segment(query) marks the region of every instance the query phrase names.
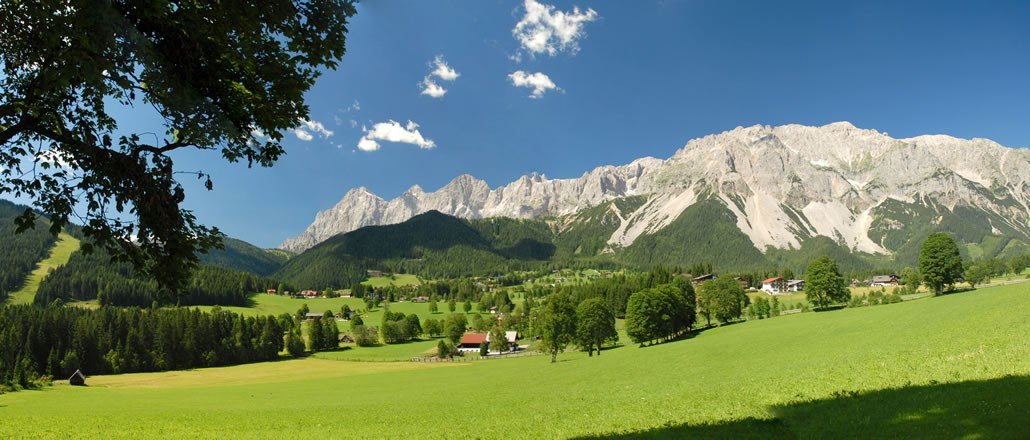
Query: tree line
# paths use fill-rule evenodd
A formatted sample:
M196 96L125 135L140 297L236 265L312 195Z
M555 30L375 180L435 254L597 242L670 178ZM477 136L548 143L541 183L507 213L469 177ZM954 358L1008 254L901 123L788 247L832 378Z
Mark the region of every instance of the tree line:
M216 309L208 312L184 308L118 308L104 307L96 309L54 306L42 307L25 305L0 308L0 383L7 387L30 388L49 377L67 377L79 368L87 375L159 371L230 365L276 359L284 347L284 333L292 328L292 320L282 320L275 317L248 317Z
M15 291L21 288L29 275L35 268L38 262L46 257L56 241L56 237L49 232L49 223L42 219L36 219L34 228L17 233L18 228L12 218L24 211L12 203L0 200L0 303L5 300L9 292Z
M251 295L255 292L277 287L280 283L273 279L213 266L200 266L195 268L180 294L174 298L162 298L162 291L154 280L137 274L130 264L112 261L109 255L99 250L88 254L80 251L73 254L67 264L54 270L42 280L35 298L35 304L45 305L55 300L97 300L102 305L149 307L156 301L161 302L174 301L180 305L201 305L246 306Z

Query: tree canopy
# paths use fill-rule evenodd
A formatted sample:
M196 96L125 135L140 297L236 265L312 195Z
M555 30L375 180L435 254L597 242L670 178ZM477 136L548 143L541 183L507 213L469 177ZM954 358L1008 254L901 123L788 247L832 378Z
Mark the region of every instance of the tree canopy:
M727 276L722 276L713 281L706 281L699 286L697 293L698 312L705 317L710 326L712 316L723 323L728 322L741 316L748 299L743 289L737 281Z
M832 303L839 302L847 302L850 298L850 292L847 286L847 281L841 273L835 261L824 255L810 262L806 271L804 290L808 299L818 307L825 307Z
M202 171L176 170L170 152L187 149L218 150L226 161L271 166L284 152L281 142L286 131L306 121L309 111L303 97L324 68L334 68L344 55L347 20L356 13L352 0L273 0L258 2L195 2L139 0L82 3L51 0L0 2L0 29L5 29L0 45L0 192L28 198L51 222L50 231L55 234L73 219L81 223L87 249L95 244L151 276L168 292L181 290L198 260L196 253L220 245L219 229L201 225L190 211L180 207L186 196L180 177L198 177L209 191L212 187L210 176ZM118 115L141 110L154 112L164 125L164 133L140 133L119 123ZM27 209L17 220L22 230L33 226L37 213Z
M591 298L580 303L576 310L577 321L576 326L576 341L579 346L587 351L590 357L596 349L599 356L604 342L618 340L618 334L615 327L615 316L602 298Z
M576 332L576 304L569 295L562 293L554 293L547 301L543 307L539 308L539 315L537 321L538 331L542 341L544 349L551 354L551 363L556 362L557 354L563 351L574 339Z
M934 233L929 236L921 247L919 258L919 270L926 285L932 288L936 295L940 295L946 285L951 285L962 275L963 269L961 257L957 245L950 235L943 233Z

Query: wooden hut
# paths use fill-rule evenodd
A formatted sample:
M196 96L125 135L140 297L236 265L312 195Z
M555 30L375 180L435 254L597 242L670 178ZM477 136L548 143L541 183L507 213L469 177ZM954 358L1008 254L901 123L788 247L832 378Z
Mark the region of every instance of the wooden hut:
M68 380L70 385L77 386L86 386L85 381L86 377L81 371L77 369Z

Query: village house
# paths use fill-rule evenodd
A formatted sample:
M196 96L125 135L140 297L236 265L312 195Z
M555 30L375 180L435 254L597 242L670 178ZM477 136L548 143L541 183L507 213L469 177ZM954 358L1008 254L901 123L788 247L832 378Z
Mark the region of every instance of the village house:
M762 285L761 290L766 292L772 295L776 295L785 292L787 287L786 282L782 277L776 276L778 277L773 277L762 280Z
M299 291L299 295L306 298L314 298L320 295L319 294L318 292L314 290L304 290L300 292Z
M277 294L277 290L273 288L274 289L268 289L266 290L266 294Z
M460 340L457 347L461 352L473 352L478 351L482 343L486 342L488 337L488 333L465 333Z
M518 346L517 341L517 331L505 331L505 336L508 341L509 345L509 351L513 351L517 350ZM491 335L488 333L485 340L488 344L491 340Z
M888 275L879 275L873 276L870 285L873 286L897 286L900 281L900 276L893 274Z
M692 278L692 282L695 284L700 284L706 281L714 281L717 277L713 274L706 274Z
M799 292L804 290L804 280L794 279L796 280L788 280L786 286L786 290L789 292Z

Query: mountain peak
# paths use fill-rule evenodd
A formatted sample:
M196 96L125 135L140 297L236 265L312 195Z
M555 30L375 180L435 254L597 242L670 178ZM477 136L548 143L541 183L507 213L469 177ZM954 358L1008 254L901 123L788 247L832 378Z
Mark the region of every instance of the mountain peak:
M877 208L889 200L913 201L937 199L943 207L962 205L990 213L1026 235L1030 229L1030 152L1007 148L985 140L966 140L944 136L927 136L898 140L878 131L858 128L845 120L817 127L798 125L752 125L691 140L668 160L646 157L621 166L600 166L575 178L550 179L533 172L495 189L469 174L460 175L435 192L425 193L416 185L400 197L386 202L361 187L350 191L338 205L317 215L316 220L301 236L284 242L282 248L299 252L336 234L367 226L399 223L429 211L467 219L498 217L525 218L567 216L618 198L641 195L649 201L631 211L619 206L613 222L623 224L609 243L627 247L639 236L657 232L672 223L687 208L706 198L721 198L736 218L737 225L763 253L768 248L796 248L805 237L824 236L858 250L871 253L887 252L881 243L869 237Z

